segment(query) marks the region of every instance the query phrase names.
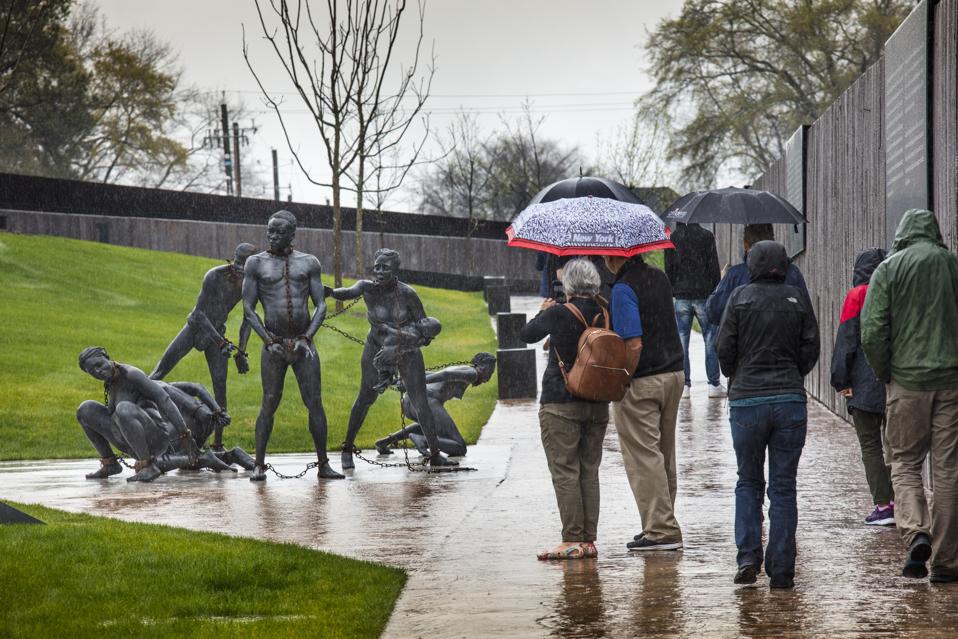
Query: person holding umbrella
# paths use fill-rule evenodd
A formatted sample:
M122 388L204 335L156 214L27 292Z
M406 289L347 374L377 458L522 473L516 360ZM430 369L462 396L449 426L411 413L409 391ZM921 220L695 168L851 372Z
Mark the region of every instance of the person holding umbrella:
M670 282L664 272L646 264L640 254L648 251L674 248L665 231L665 222L620 184L598 178L574 178L548 186L516 218L507 230L509 245L550 252L555 255L604 255L606 267L615 275L611 293L612 327L625 340L629 355L627 370L631 379L623 400L613 403L616 425L626 470L644 528L627 546L631 550L675 550L682 547L682 534L673 512L676 494L675 429L678 407L684 385L683 352L674 314Z
M774 241L774 231L771 223L745 225L743 235L743 262L733 266L727 270L706 303L706 312L709 322L718 325L721 321L724 312L733 291L739 287L751 283L752 279L747 263L750 249L760 241ZM796 287L811 304L803 274L789 259L785 280L787 285Z

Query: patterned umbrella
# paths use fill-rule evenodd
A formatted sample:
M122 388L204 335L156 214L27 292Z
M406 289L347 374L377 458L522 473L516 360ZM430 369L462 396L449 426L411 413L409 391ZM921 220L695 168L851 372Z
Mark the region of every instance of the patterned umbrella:
M617 255L627 257L649 251L674 247L663 222L652 210L645 206L601 197L577 197L530 205L519 214L507 230L508 245L538 250L558 255Z

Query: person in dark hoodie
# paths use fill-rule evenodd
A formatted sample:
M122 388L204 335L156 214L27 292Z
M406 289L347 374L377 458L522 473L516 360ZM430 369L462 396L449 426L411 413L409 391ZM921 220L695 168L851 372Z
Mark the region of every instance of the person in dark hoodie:
M834 348L831 369L831 384L846 400L860 444L862 461L875 508L864 520L867 525L891 526L895 524L893 494L890 471L885 459L883 443L884 437L885 387L878 379L866 360L861 344L860 315L866 296L872 274L887 255L882 248L867 248L858 254L854 264L853 288L848 291L842 310Z
M785 247L777 242L762 241L752 246L747 257L751 283L736 289L731 295L720 324L717 341L717 351L722 371L730 380L728 390L732 436L738 467L738 479L736 487L735 530L738 569L734 579L737 584L754 583L763 562L762 533L762 511L765 486L764 466L767 449L769 471L770 527L764 561L771 588L791 588L794 584L797 518L796 487L797 470L806 435L807 414L804 378L816 364L819 354L819 332L813 309L798 287L785 283L789 264Z
M693 319L698 319L705 345L706 359L706 373L709 397L724 397L727 391L720 383L720 372L714 345L714 333L718 325L709 321L705 309L707 299L721 279L720 269L714 235L697 224L677 224L670 237L675 246L674 250L665 251L665 270L671 284L674 300L674 311L684 354L684 366L685 386L682 398L689 398L691 394L691 380L690 363L688 351Z
M716 324L720 322L724 311L732 293L736 288L750 283L751 279L747 265L749 252L752 246L761 241L774 241L774 232L772 224L752 224L744 226L743 239L743 247L744 251L742 263L730 267L724 274L721 280L706 302L706 311L709 322ZM798 267L789 262L784 283L797 287L802 295L809 299L805 281Z

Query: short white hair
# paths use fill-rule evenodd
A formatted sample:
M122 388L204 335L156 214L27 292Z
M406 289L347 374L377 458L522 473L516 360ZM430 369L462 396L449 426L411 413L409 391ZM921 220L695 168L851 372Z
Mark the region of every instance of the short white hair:
M583 258L577 258L565 264L563 268L562 279L563 288L567 297L578 296L592 296L598 294L601 284L601 278L595 266L590 260Z

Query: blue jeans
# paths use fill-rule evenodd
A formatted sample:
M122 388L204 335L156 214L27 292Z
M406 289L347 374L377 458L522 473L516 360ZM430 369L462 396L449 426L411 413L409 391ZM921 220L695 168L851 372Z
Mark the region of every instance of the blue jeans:
M691 386L689 351L689 344L692 328L693 316L697 318L705 341L706 363L706 375L709 384L714 386L720 383L720 369L714 342L717 326L709 323L705 310L706 299L674 299L674 308L679 334L683 346L684 362L685 386Z
M738 467L738 479L735 492L735 539L738 550L737 565L760 565L763 560L762 537L762 520L763 494L766 485L764 471L766 447L769 455L769 482L768 489L770 523L765 561L765 572L774 580L792 581L794 574L797 520L796 479L799 462L806 436L807 424L807 409L805 403L790 402L743 407L730 407L730 417L733 441Z

